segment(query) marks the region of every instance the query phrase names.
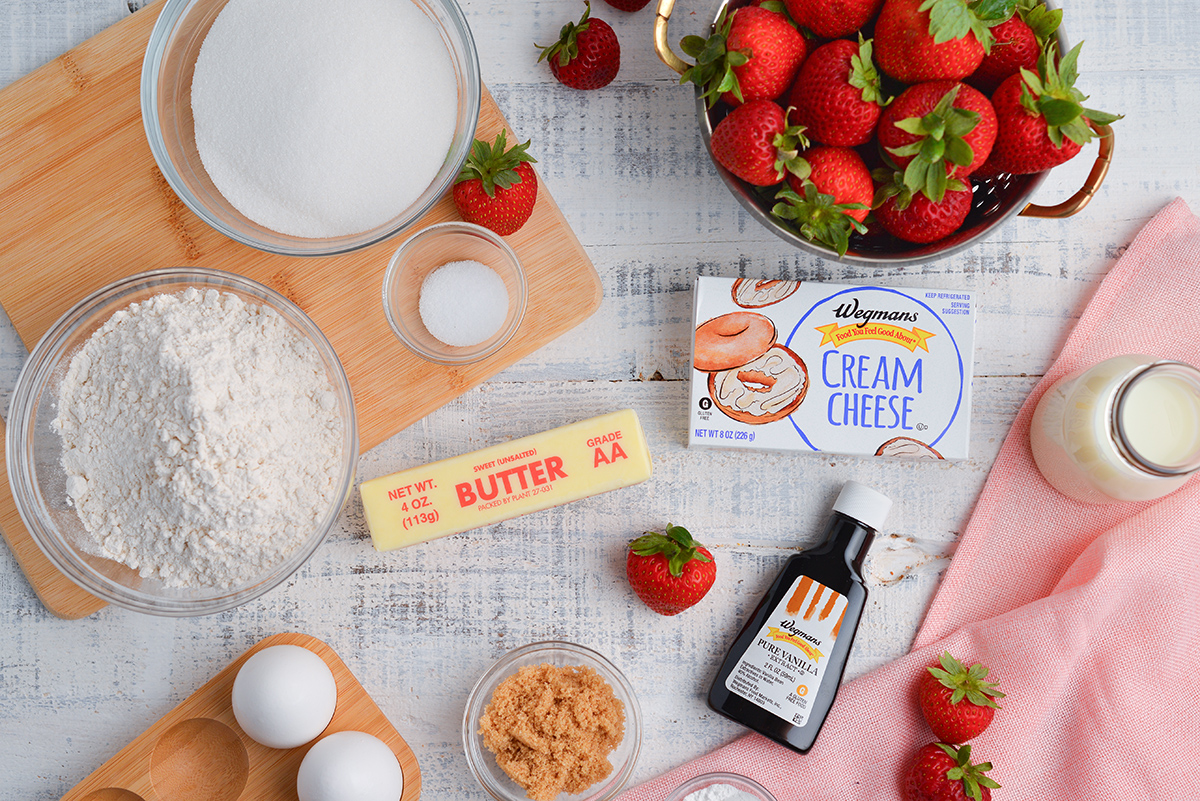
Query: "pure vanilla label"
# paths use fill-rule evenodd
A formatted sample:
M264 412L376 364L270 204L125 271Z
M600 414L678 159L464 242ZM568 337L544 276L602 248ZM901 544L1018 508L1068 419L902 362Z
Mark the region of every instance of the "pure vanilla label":
M696 289L689 446L808 451L936 460L968 457L975 304L972 292L828 284L809 282L698 277Z
M833 645L840 632L847 606L847 598L808 576L801 576L792 585L782 601L770 612L754 641L744 652L726 680L727 689L796 726L802 726L808 721L812 700L825 675Z

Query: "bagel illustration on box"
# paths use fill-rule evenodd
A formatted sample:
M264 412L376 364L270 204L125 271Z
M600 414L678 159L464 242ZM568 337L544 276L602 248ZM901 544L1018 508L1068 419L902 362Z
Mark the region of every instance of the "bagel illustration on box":
M881 444L874 455L881 457L889 457L924 460L943 460L944 458L939 452L923 442L909 437L895 437Z
M780 302L794 293L800 287L801 281L755 279L741 278L732 283L731 294L733 302L743 308L760 308Z
M802 359L787 347L776 343L776 327L769 318L754 312L733 312L709 320L699 326L695 333L694 367L708 374L709 395L718 409L733 420L749 424L763 424L782 419L799 407L808 390L808 371Z

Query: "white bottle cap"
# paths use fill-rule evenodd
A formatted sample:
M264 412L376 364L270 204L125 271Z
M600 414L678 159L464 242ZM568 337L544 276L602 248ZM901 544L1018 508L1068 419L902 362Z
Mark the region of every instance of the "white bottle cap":
M834 510L862 523L867 527L877 531L881 530L888 516L892 502L888 497L865 485L854 481L847 480L833 506Z

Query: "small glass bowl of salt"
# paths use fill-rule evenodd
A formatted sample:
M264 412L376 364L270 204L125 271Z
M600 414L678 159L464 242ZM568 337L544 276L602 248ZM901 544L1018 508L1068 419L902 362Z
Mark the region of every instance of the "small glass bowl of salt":
M713 772L694 777L678 787L667 797L666 801L776 801L775 797L765 788L753 780L739 774L720 772Z
M401 343L419 357L441 365L463 365L483 360L503 347L517 331L525 312L527 296L526 276L517 255L505 241L487 228L466 222L447 222L426 227L403 243L393 256L384 278L382 293L386 319Z

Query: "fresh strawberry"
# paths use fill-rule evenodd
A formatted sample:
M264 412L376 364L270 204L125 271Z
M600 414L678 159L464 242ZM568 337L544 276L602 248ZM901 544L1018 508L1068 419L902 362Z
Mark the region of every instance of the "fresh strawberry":
M918 687L919 706L935 736L943 742L961 744L983 732L991 722L998 705L995 699L1004 697L1004 693L996 689L996 683L986 681L989 669L978 663L968 668L945 651L940 658L940 667L929 667L921 676Z
M872 60L872 40L860 41L837 39L817 48L804 63L789 96L788 105L794 108L789 120L806 128L806 134L814 140L827 145L842 146L856 146L869 142L873 135L883 107L887 102L880 88L880 77Z
M808 51L807 41L784 14L774 10L769 2L764 6L750 6L737 9L727 16L724 8L714 26L714 33L707 39L696 36L684 37L680 45L684 52L696 59L695 65L683 73L680 82L692 82L703 88L703 95L711 108L719 97L732 105L758 100L773 100L784 94L792 83Z
M800 155L808 166L808 175L804 177L794 174L787 175L788 185L797 193L802 193L805 182L814 184L819 192L832 196L836 203L843 206L855 206L845 213L859 222L865 220L873 201L874 183L870 172L860 155L853 149L845 147L816 146L805 151Z
M485 226L502 236L510 235L520 229L531 216L537 197L538 180L531 164L537 161L526 152L531 141L507 149L505 130L500 130L493 146L477 138L473 143L471 152L460 172L452 191L453 200L463 220Z
M878 128L878 143L904 171L904 184L913 191L921 190L934 200L940 200L948 177L966 178L981 166L990 154L997 135L997 118L989 100L974 88L956 81L935 81L915 85L905 90L883 113Z
M1077 61L1081 44L1074 47L1056 67L1054 56L1056 47L1052 44L1040 57L1038 74L1025 69L1005 80L991 97L999 123L998 137L988 161L981 170L981 174L993 175L1001 173L1022 174L1041 172L1073 158L1094 135L1087 121L1105 125L1115 122L1121 116L1082 107L1082 102L1087 99L1074 85L1077 75Z
M969 3L965 0L886 0L874 28L876 62L885 73L905 84L912 84L941 79L960 80L972 74L980 65L993 40L989 27L1011 16L1015 0L995 0Z
M998 789L1000 785L984 773L993 768L990 762L972 764L970 760L970 745L965 745L957 749L944 743L930 743L919 749L904 779L905 801L990 801L992 789Z
M620 46L615 33L609 25L600 19L590 19L590 2L585 2L585 11L578 23L567 22L561 30L559 40L550 46L544 47L534 44L542 50L538 60L548 60L552 74L563 84L572 88L584 90L598 89L607 85L617 76L620 64Z
M850 148L817 146L801 154L809 169L807 177L792 174L787 177L788 188L778 192L772 213L781 219L793 222L801 235L810 241L826 245L843 257L848 249L851 232L866 233L866 227L862 224L869 212L874 194L874 185L870 171L856 151Z
M635 12L646 6L650 0L605 0L609 5L619 10L627 12Z
M991 32L995 40L990 52L985 56L979 67L966 81L990 96L1006 78L1019 72L1021 68L1036 70L1040 54L1059 26L1062 16L1061 9L1050 10L1039 0L1019 0L1016 12L1010 19L992 28Z
M800 127L787 125L784 110L777 104L768 100L754 100L737 107L718 123L712 133L711 146L714 159L737 177L755 186L770 186L781 182L787 173L805 170L805 164L798 151L809 144Z
M633 591L652 610L663 615L675 615L696 604L706 595L716 579L716 565L709 550L695 541L687 530L678 526L668 525L664 533L648 532L630 543L626 567L628 580Z
M931 199L922 191L913 191L904 184L903 173L882 168L873 175L883 185L877 190L873 206L876 220L887 231L899 239L909 242L924 244L942 239L960 228L971 208L972 194L970 184L957 178L947 179L944 195L938 200Z
M848 35L860 29L879 12L883 0L783 0L790 16L800 25L807 28L819 37L829 39L834 39Z

